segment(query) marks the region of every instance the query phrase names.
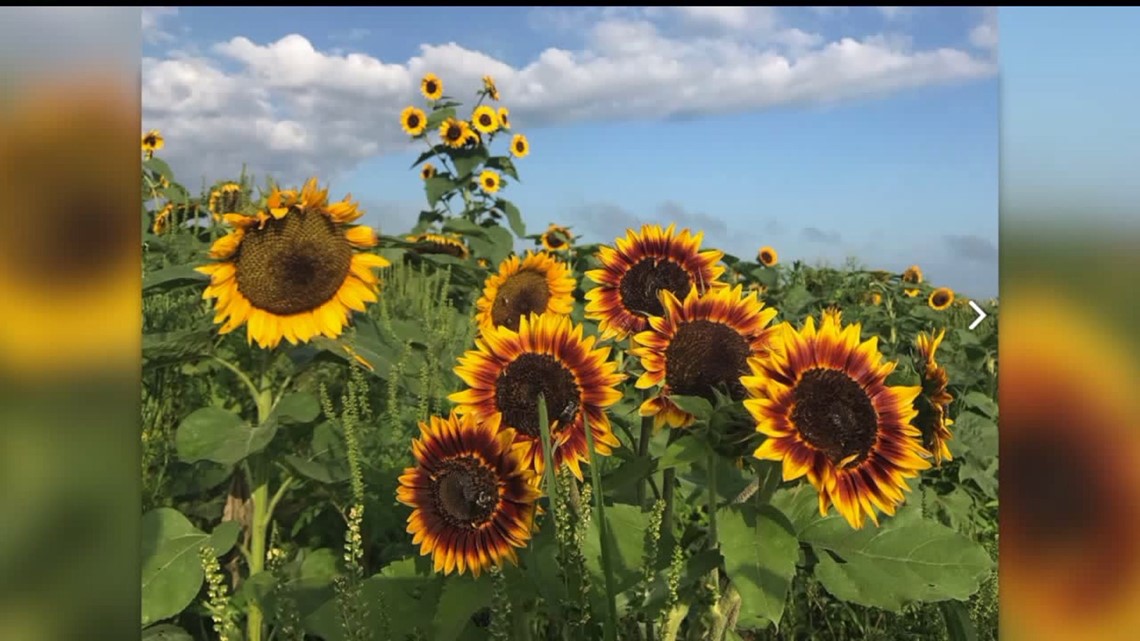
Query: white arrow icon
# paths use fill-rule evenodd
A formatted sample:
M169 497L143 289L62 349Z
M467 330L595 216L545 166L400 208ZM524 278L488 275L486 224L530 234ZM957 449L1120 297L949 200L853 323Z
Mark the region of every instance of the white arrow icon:
M972 300L969 300L968 303L973 310L979 315L968 327L969 330L974 330L987 316L986 312Z

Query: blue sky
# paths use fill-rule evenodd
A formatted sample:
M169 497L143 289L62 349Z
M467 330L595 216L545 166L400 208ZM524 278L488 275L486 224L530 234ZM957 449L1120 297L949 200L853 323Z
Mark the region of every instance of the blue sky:
M932 281L980 298L997 294L999 81L994 65L994 16L980 9L911 9L867 7L840 10L707 8L547 9L186 8L155 14L144 49L144 124L167 131L169 159L181 175L209 174L209 181L235 174L242 161L289 182L317 171L337 195L351 191L386 234L405 232L425 203L421 183L409 165L416 155L393 129L394 116L405 104L421 104L414 89L423 70L435 71L462 97L470 94L482 72L496 74L516 130L528 135L533 153L518 163L522 180L502 194L519 205L532 232L554 222L571 225L589 241L609 241L629 224L674 222L706 231L706 244L749 257L763 244L775 246L784 260L839 263L851 255L872 267L898 270L918 262ZM727 81L708 79L723 70Z

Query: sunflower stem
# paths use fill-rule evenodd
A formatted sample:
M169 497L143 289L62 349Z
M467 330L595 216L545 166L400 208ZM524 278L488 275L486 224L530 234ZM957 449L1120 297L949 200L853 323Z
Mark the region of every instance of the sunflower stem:
M291 483L288 479L271 499L269 487L269 467L264 457L258 457L249 467L252 490L251 494L252 512L250 539L250 551L248 559L249 577L253 577L265 570L267 554L267 536L272 518L272 514L277 502ZM264 613L258 604L251 602L248 608L246 641L262 641ZM273 395L271 390L258 390L249 383L256 399L258 424L262 425L268 420L273 409Z
M610 640L616 639L617 623L618 618L616 600L616 590L613 577L612 562L610 555L608 527L605 510L600 471L597 461L595 442L587 415L583 412L582 419L589 452L589 465L598 520L598 525L601 560L605 584L607 613L604 627L605 639Z
M554 470L554 459L547 406L544 396L541 392L537 398L539 425L543 450L544 471L546 490L549 500L552 520L557 523L558 496L559 492Z
M242 382L249 392L254 402L258 405L259 415L259 423L261 420L260 411L260 407L262 392L253 382L249 376L237 366L230 362L217 356L211 356L210 358L230 371Z
M708 492L708 515L709 519L708 532L708 548L711 550L717 548L717 521L716 517L717 501L717 484L716 473L717 455L710 447L710 452L707 460L708 470L708 478L707 482Z

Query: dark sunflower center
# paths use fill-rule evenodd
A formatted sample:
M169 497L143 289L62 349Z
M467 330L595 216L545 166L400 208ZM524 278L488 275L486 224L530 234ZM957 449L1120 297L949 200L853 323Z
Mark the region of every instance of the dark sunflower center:
M551 296L545 275L531 270L524 270L510 277L501 285L491 308L491 316L495 326L503 326L518 331L520 317L532 313L544 313Z
M489 127L493 124L493 120L489 115L484 113L479 115L479 123L484 127Z
M515 148L517 152L521 153L525 151L526 145L521 141L519 141L515 143Z
M541 392L546 401L548 418L552 421L558 420L561 426L574 422L580 409L581 392L572 373L556 359L548 355L526 353L515 359L500 375L496 384L496 406L503 415L503 425L514 428L531 437L537 438L541 436L538 418L538 397Z
M558 247L563 246L564 242L560 234L554 233L549 233L547 236L547 242L549 246L554 247Z
M496 184L496 180L493 176L484 178L484 183L487 188L493 188Z
M870 398L861 386L844 372L826 368L817 368L804 372L793 394L792 423L809 444L826 455L833 464L857 454L856 461L863 459L874 444L878 427L878 417Z
M762 252L761 257L762 262L767 263L771 263L772 259L771 254L767 252Z
M157 144L157 139L155 136L149 135L144 138L144 144L149 147L155 147Z
M238 289L254 307L280 315L289 315L314 310L332 298L345 281L350 269L353 252L347 240L326 217L319 213L294 210L283 218L268 220L262 230L254 229L246 233L234 262Z
M223 213L235 213L240 211L241 207L242 194L239 190L223 189L219 201Z
M420 117L416 114L412 114L407 117L407 121L408 127L413 129L418 127L420 123Z
M725 385L734 398L742 398L744 390L738 378L747 372L747 358L750 346L740 334L726 325L706 320L697 320L681 324L666 350L666 383L674 394L702 396L711 402L715 399L712 390Z
M437 93L438 89L438 84L434 81L426 81L425 86L426 92L429 94L433 94Z
M430 249L429 253L445 254L460 258L464 257L466 250L464 246L458 243L447 242L443 241L430 241Z
M946 305L948 302L948 296L944 293L938 292L934 294L933 301L934 305L940 307Z
M445 135L446 138L451 141L457 141L462 137L463 133L460 127L453 125L449 125Z
M436 477L432 490L435 507L439 515L452 527L474 529L486 523L493 516L499 500L498 480L493 470L470 455L445 461Z
M692 285L692 281L687 272L678 264L669 259L645 258L630 268L622 279L619 290L623 305L628 310L645 315L660 316L664 314L664 310L658 298L658 292L663 289L668 290L681 300L687 295Z

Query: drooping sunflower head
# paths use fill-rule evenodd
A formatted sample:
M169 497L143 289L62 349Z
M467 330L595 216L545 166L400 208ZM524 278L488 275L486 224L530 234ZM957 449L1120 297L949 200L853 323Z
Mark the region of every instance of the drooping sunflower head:
M510 128L509 109L504 106L500 106L497 110L497 114L499 121L499 127L505 130L509 130Z
M625 237L615 239L614 247L602 246L596 255L603 268L587 271L585 275L600 286L587 292L586 317L597 320L605 338L614 337L622 338L647 329L649 316L660 316L665 312L658 294L663 289L683 299L695 285L701 293L721 284L718 280L726 268L718 263L723 256L720 250L699 251L703 233L691 234L687 228L676 234L674 224L662 229L659 225L647 224L638 233L629 228Z
M500 101L500 95L496 85L493 79L490 75L484 75L482 79L485 94L493 101Z
M474 109L471 118L472 126L481 133L490 134L499 129L499 120L495 109L487 105L480 105Z
M883 298L881 293L877 291L873 291L869 293L867 298L868 302L873 305L881 305Z
M928 303L931 308L937 311L942 311L950 307L954 300L954 291L945 287L941 287L934 290L930 295L928 299Z
M482 295L476 302L476 322L482 330L501 326L514 330L519 330L521 319L531 314L546 314L565 315L572 311L575 282L569 267L553 256L543 253L528 252L522 259L514 254L501 263L497 273L491 275L484 284Z
M541 244L546 250L554 252L565 251L570 247L573 237L569 229L560 225L551 224L546 232L541 235L540 240Z
M489 169L484 169L479 176L479 185L484 191L490 194L496 193L501 188L502 180L499 174L493 170Z
M525 135L521 134L517 134L513 136L510 147L510 153L514 156L518 158L526 157L530 153L529 142Z
M764 353L771 331L766 328L777 313L774 309L764 307L754 292L744 296L742 286L714 288L702 296L694 286L682 301L667 289L660 292L664 315L649 317L649 329L634 335L635 346L630 354L639 357L646 372L637 380L636 387L644 389L662 385L660 392L643 403L640 409L641 416L653 416L655 429L665 425L676 428L690 426L695 418L670 401L670 395L700 396L711 402L715 401L714 390L720 390L739 401L746 395L739 378L748 373L748 359Z
M757 259L763 266L771 267L777 264L778 260L778 255L775 249L769 246L764 246L757 252Z
M151 229L152 233L156 235L160 235L166 232L169 228L174 208L174 203L168 202L164 207L155 214Z
M433 177L437 174L436 168L430 163L425 163L421 168L420 176L423 180L427 180Z
M923 273L918 265L912 265L905 270L901 277L902 282L915 285L923 283ZM907 297L914 297L918 295L920 291L918 288L907 288L903 290Z
M918 413L914 423L921 430L924 447L932 453L936 465L953 459L947 443L953 437L949 429L953 423L948 414L949 407L954 398L947 390L949 381L946 369L936 362L936 352L945 337L945 328L937 334L920 333L916 338L917 357L916 367L922 376L922 393L915 403Z
M242 184L231 181L226 181L211 191L208 201L208 208L214 221L221 221L224 214L241 213L248 203L248 196Z
M401 112L400 119L401 127L409 136L416 137L423 134L427 125L427 118L424 111L414 106L408 106Z
M366 304L377 300L378 278L371 270L390 265L378 255L355 251L376 246L377 233L368 226L350 225L363 214L348 196L342 202L328 203L327 189L319 189L316 178L311 178L300 191L273 189L263 209L255 216L225 214L224 219L234 230L214 242L209 253L214 262L196 269L212 278L202 297L215 300L215 323L221 323L220 333L227 333L245 324L248 339L267 349L277 346L283 337L294 345L320 335L335 339L341 334L353 311L364 312Z
M453 234L422 233L424 234L408 236L407 240L417 244L412 250L420 254L446 254L462 259L468 258L471 252L461 236Z
M565 464L578 479L583 479L579 463L589 458L584 416L592 432L596 453L608 456L620 443L613 433L606 409L621 399L623 393L615 387L624 379L614 361L608 360L609 347L595 348L595 337L583 337L582 325L574 325L568 316L553 314L524 316L520 321L518 331L502 326L485 329L476 341L476 347L460 358L456 373L469 387L450 396L460 413L476 415L484 420L499 420L502 425L516 429L516 440L526 445L525 463L541 474L544 466L537 398L543 396L547 409L556 469Z
M471 129L466 121L460 120L453 118L448 118L440 125L439 134L442 142L449 147L458 149L464 146L468 141L471 133Z
M142 135L141 144L142 150L148 158L152 157L154 152L163 148L165 144L164 138L157 129L152 129Z
M428 423L420 423L421 436L411 443L416 465L405 469L399 480L396 496L399 501L413 509L407 520L407 532L413 534L413 544L419 545L421 555L432 555L435 573L469 572L476 577L483 571L506 561L517 563L516 548L523 548L531 537L539 490L537 474L525 464L526 447L516 443L514 429L500 429L497 421L478 422L474 415L458 416L453 412L446 418L432 416Z
M767 438L753 454L757 459L782 461L785 482L805 476L818 492L820 512L824 516L832 503L853 528L861 528L865 516L878 523L876 510L893 515L908 488L905 480L930 467L929 454L921 445L919 432L911 423L917 413L912 406L922 388L887 386L886 377L895 369L895 363L883 361L875 337L862 342L860 324L843 325L839 311L824 312L818 328L810 316L801 331L784 322L767 355L750 360L751 375L741 379L751 398L743 404L757 422L756 429Z
M439 77L432 73L428 73L421 79L421 92L426 99L431 100L439 100L443 94L443 85Z

